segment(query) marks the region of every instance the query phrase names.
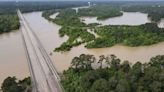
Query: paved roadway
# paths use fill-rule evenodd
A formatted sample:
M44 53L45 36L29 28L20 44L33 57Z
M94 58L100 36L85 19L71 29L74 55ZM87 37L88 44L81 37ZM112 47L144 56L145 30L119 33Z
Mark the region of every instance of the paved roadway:
M35 33L30 27L20 11L19 9L17 12L20 20L22 33L22 37L24 42L26 53L27 58L32 81L33 92L62 92L62 87L60 85L59 80L60 82L60 77L59 77L57 72L52 63L52 62L43 46Z

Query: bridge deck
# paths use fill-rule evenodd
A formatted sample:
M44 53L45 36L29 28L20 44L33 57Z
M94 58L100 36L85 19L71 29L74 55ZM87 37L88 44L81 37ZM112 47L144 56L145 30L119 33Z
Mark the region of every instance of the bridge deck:
M30 72L33 84L33 92L62 92L62 90L59 82L60 78L57 73L53 65L51 60L48 55L46 51L39 40L37 36L33 31L28 24L26 20L23 16L19 10L17 12L20 19L21 27L22 31L22 35L26 51L28 60L29 68L30 68Z

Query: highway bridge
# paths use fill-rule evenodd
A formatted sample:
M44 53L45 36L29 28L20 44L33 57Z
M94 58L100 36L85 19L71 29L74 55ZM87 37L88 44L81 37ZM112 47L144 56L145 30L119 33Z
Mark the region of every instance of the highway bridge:
M21 26L22 36L26 53L26 55L28 60L28 64L30 72L32 83L32 92L63 92L62 86L60 84L60 78L49 56L43 46L36 34L29 25L28 23L22 14L20 10L17 10L17 13L19 17Z

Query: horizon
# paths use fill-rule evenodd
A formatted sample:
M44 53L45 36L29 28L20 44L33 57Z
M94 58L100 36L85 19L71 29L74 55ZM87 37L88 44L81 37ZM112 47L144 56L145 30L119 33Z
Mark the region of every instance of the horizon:
M89 1L87 2L92 1L97 1L101 2L104 1L108 1L117 2L122 1L126 2L127 1L138 2L142 1L151 2L155 2L164 1L164 0L154 0L156 1L152 0L100 0L102 1L98 0L0 0L0 2L4 2L15 1L22 1L20 2L25 1L46 1L44 2L53 1Z

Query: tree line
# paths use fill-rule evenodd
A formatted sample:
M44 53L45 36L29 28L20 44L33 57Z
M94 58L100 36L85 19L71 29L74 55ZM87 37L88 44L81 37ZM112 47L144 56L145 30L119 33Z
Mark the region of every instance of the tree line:
M124 14L120 11L119 7L111 5L94 5L88 8L85 8L79 9L78 13L80 17L81 16L88 16L97 17L98 20L107 19L108 18L115 17L123 15Z
M107 56L103 55L99 56L98 60L92 55L86 54L82 54L78 57L76 57L72 59L71 67L67 70L64 71L63 76L61 80L61 82L66 92L163 92L164 88L164 60L164 55L159 55L155 57L152 57L148 63L143 63L138 62L134 64L133 65L128 62L130 61L122 61L114 55ZM97 68L93 67L93 65L97 64Z

